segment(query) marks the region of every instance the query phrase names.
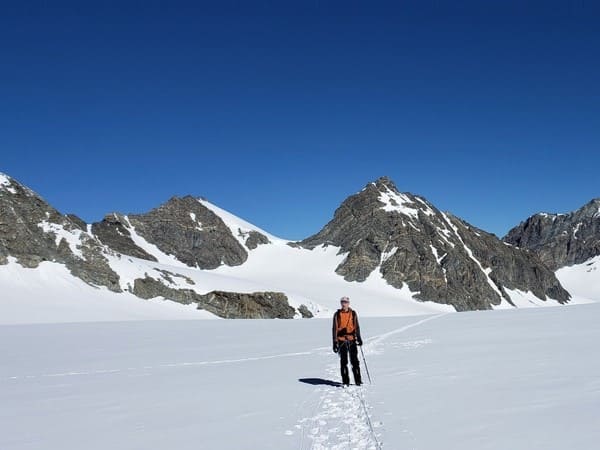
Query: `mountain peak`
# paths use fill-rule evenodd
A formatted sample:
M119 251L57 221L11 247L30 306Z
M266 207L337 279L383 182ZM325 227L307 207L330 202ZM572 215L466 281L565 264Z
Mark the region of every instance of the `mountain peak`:
M581 210L586 211L590 211L599 216L600 216L600 198L594 198L589 202L581 208Z
M393 181L387 176L382 176L375 180L376 181L370 183L366 186L372 185L374 186L379 190L384 189L388 189L399 193L398 189Z
M598 239L598 225L600 217L600 198L595 198L576 210L566 214L555 214L537 213L509 231L504 240L513 245L534 251L547 266L554 270L569 265L580 264L600 254L600 243Z
M12 177L4 173L0 172L0 192L4 191L14 195L16 195L17 199L19 195L23 195L31 197L36 197L43 201L41 197L29 188L25 186L16 180Z
M16 193L16 192L13 186L12 188L13 180L13 179L7 175L1 172L0 173L0 189L2 190L6 190L12 193Z
M299 246L309 249L327 245L339 246L339 254L346 255L334 271L348 282L364 282L371 276L383 278L389 285L399 289L407 287L419 299L452 304L457 310L476 309L487 309L506 301L511 302L507 288L533 292L540 299L550 297L565 303L569 298L568 293L562 289L553 274L525 252L505 245L498 239L449 214L442 213L424 198L413 194L399 192L389 177L382 177L367 185L361 192L347 198L336 211L332 220L318 233L300 242Z

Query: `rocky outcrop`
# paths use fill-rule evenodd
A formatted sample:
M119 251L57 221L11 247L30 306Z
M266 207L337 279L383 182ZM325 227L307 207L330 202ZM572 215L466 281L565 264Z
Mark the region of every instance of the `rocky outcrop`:
M222 265L236 266L245 262L248 256L247 252L221 218L194 197L188 196L182 198L174 197L164 204L147 213L130 215L112 214L106 217L101 223L93 224L92 230L104 244L121 253L149 260L157 259L135 244L132 238L132 233L158 248L164 254L171 255L189 266L204 269L214 269Z
M122 215L115 213L107 215L101 222L92 224L91 231L102 243L118 253L152 261L157 261L156 257L150 254L140 247L136 245L131 236L129 229L129 223Z
M518 289L532 292L541 299L552 298L564 303L570 298L551 271L533 255L505 244L494 236L476 228L450 214L442 213L423 198L409 193L400 193L392 181L384 177L368 185L360 192L348 198L336 211L333 219L320 232L297 244L310 249L320 245L336 245L346 257L335 271L347 281L363 281L376 271L391 285L400 289L406 284L420 299L450 304L458 310L488 309L504 300L511 301L505 289Z
M256 231L252 230L248 234L245 244L248 249L252 250L256 249L260 245L269 244L270 242L268 238L264 235Z
M549 214L541 213L533 215L513 229L502 239L506 242L521 248L530 250L538 256L550 269L555 270L565 266L583 263L596 256L600 255L600 198L591 201L579 209L568 214Z
M295 309L289 305L288 300L285 294L277 292L238 293L221 291L213 291L206 294L200 294L190 289L176 289L168 287L156 279L146 276L144 279L135 279L133 292L136 296L147 299L161 297L186 304L196 303L199 309L203 309L223 318L242 318L265 319L269 318L290 319L294 317L296 313ZM309 317L306 313L307 309L303 304L299 310L303 317Z
M295 314L294 308L289 306L286 294L275 292L235 293L220 291L213 291L205 295L201 296L201 301L199 306L224 318L245 318L264 319L268 318L289 319L293 318Z
M86 230L87 232L87 224L81 218L74 214L67 214L66 217L70 220L72 224L80 230L85 232Z
M300 305L300 307L298 307L298 311L304 319L305 318L313 318L314 316L310 310L305 306L307 305Z
M36 268L42 261L51 261L63 264L76 276L90 284L98 286L105 286L116 292L120 292L119 277L109 266L100 244L83 230L80 222L68 216L64 216L44 201L41 197L11 178L0 174L0 255L6 255L0 261L6 264L8 256L13 256L23 267Z

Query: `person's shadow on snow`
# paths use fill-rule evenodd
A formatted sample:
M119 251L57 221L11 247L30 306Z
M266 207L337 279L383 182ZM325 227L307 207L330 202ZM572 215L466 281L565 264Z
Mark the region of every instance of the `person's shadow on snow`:
M334 386L338 387L341 386L341 383L335 381L319 378L301 378L297 381L304 383L312 385L321 385Z

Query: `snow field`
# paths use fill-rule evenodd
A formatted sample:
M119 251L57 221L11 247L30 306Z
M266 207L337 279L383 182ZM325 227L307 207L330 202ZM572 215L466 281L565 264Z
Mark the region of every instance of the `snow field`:
M569 293L579 301L600 301L600 255L580 264L564 267L556 271L556 275L563 286Z
M96 288L71 275L66 267L60 264L46 261L41 263L37 269L25 268L18 264L13 257L9 257L9 264L0 265L0 285L2 289L0 296L0 324L49 323L94 321L194 319L214 319L218 317L206 311L197 310L195 305L185 305L159 298L144 300L128 293L117 294L105 288Z
M338 356L331 351L330 320L277 321L162 321L0 326L0 448L13 450L32 449L188 449L375 449L380 448L432 450L455 448L467 450L554 450L595 448L600 435L600 364L597 355L599 304L571 307L479 312L415 317L361 318L365 354L374 384L369 385L363 366L364 387L344 389L332 385L339 381Z

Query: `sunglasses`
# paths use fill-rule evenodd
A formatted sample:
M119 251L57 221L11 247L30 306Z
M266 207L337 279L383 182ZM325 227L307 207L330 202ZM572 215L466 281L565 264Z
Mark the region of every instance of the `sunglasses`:
M347 300L342 300L341 303L349 303L349 301Z

